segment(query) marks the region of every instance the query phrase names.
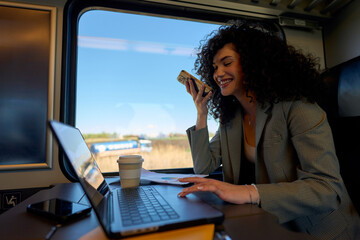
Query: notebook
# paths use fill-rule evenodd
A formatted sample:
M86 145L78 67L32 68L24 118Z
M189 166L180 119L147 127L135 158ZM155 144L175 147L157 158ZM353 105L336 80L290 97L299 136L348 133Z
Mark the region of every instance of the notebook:
M82 187L90 202L100 224L106 234L110 238L120 238L153 232L169 230L179 228L211 223L217 224L221 224L224 218L223 213L204 202L193 194L185 198L176 197L182 188L170 185L145 185L130 189L110 188L89 149L81 133L77 128L52 120L49 123L51 129L55 136L60 147L65 153L66 159L76 174ZM148 198L148 200L136 200L140 197ZM132 206L124 205L128 200ZM156 206L147 206L152 204ZM136 208L133 211L131 207Z

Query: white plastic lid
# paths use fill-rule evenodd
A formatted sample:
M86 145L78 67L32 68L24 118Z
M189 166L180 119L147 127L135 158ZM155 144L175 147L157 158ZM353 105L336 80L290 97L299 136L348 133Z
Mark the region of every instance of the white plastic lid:
M144 160L141 155L121 155L117 161L119 163L127 164L138 163L143 162Z

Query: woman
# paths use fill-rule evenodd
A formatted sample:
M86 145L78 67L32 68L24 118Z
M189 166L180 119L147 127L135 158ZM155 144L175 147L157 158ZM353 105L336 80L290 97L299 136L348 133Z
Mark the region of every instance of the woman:
M197 94L192 82L186 83L186 89L192 96L197 109L197 124L187 130L193 158L195 173L208 174L215 170L222 164L224 182L211 179L195 178L185 178L181 180L195 184L185 189L178 195L183 198L188 194L199 191L210 191L225 201L237 204L252 203L277 216L280 223L293 230L306 232L321 239L354 239L358 216L352 204L342 180L332 138L332 133L327 121L325 112L315 103L321 83L315 60L287 45L283 40L253 23L238 22L228 26L220 27L219 31L212 35L202 47L195 64L198 73L204 81L215 90L203 97L204 86ZM207 127L208 109L220 123L219 129L210 142Z

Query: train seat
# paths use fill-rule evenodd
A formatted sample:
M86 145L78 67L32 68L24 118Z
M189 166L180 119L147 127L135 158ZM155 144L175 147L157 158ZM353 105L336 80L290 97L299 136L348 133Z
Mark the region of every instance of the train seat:
M327 71L322 74L326 87L323 97L319 104L326 112L333 134L336 151L339 161L341 174L347 189L356 209L360 213L360 184L360 57L357 58Z

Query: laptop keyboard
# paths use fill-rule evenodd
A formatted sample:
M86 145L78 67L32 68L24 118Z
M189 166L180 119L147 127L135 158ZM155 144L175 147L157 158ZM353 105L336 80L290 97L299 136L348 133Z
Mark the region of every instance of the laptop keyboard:
M123 225L126 226L155 222L166 220L176 219L180 217L174 210L167 202L156 190L156 189L150 186L143 186L139 188L135 188L119 189L118 193L121 213Z

